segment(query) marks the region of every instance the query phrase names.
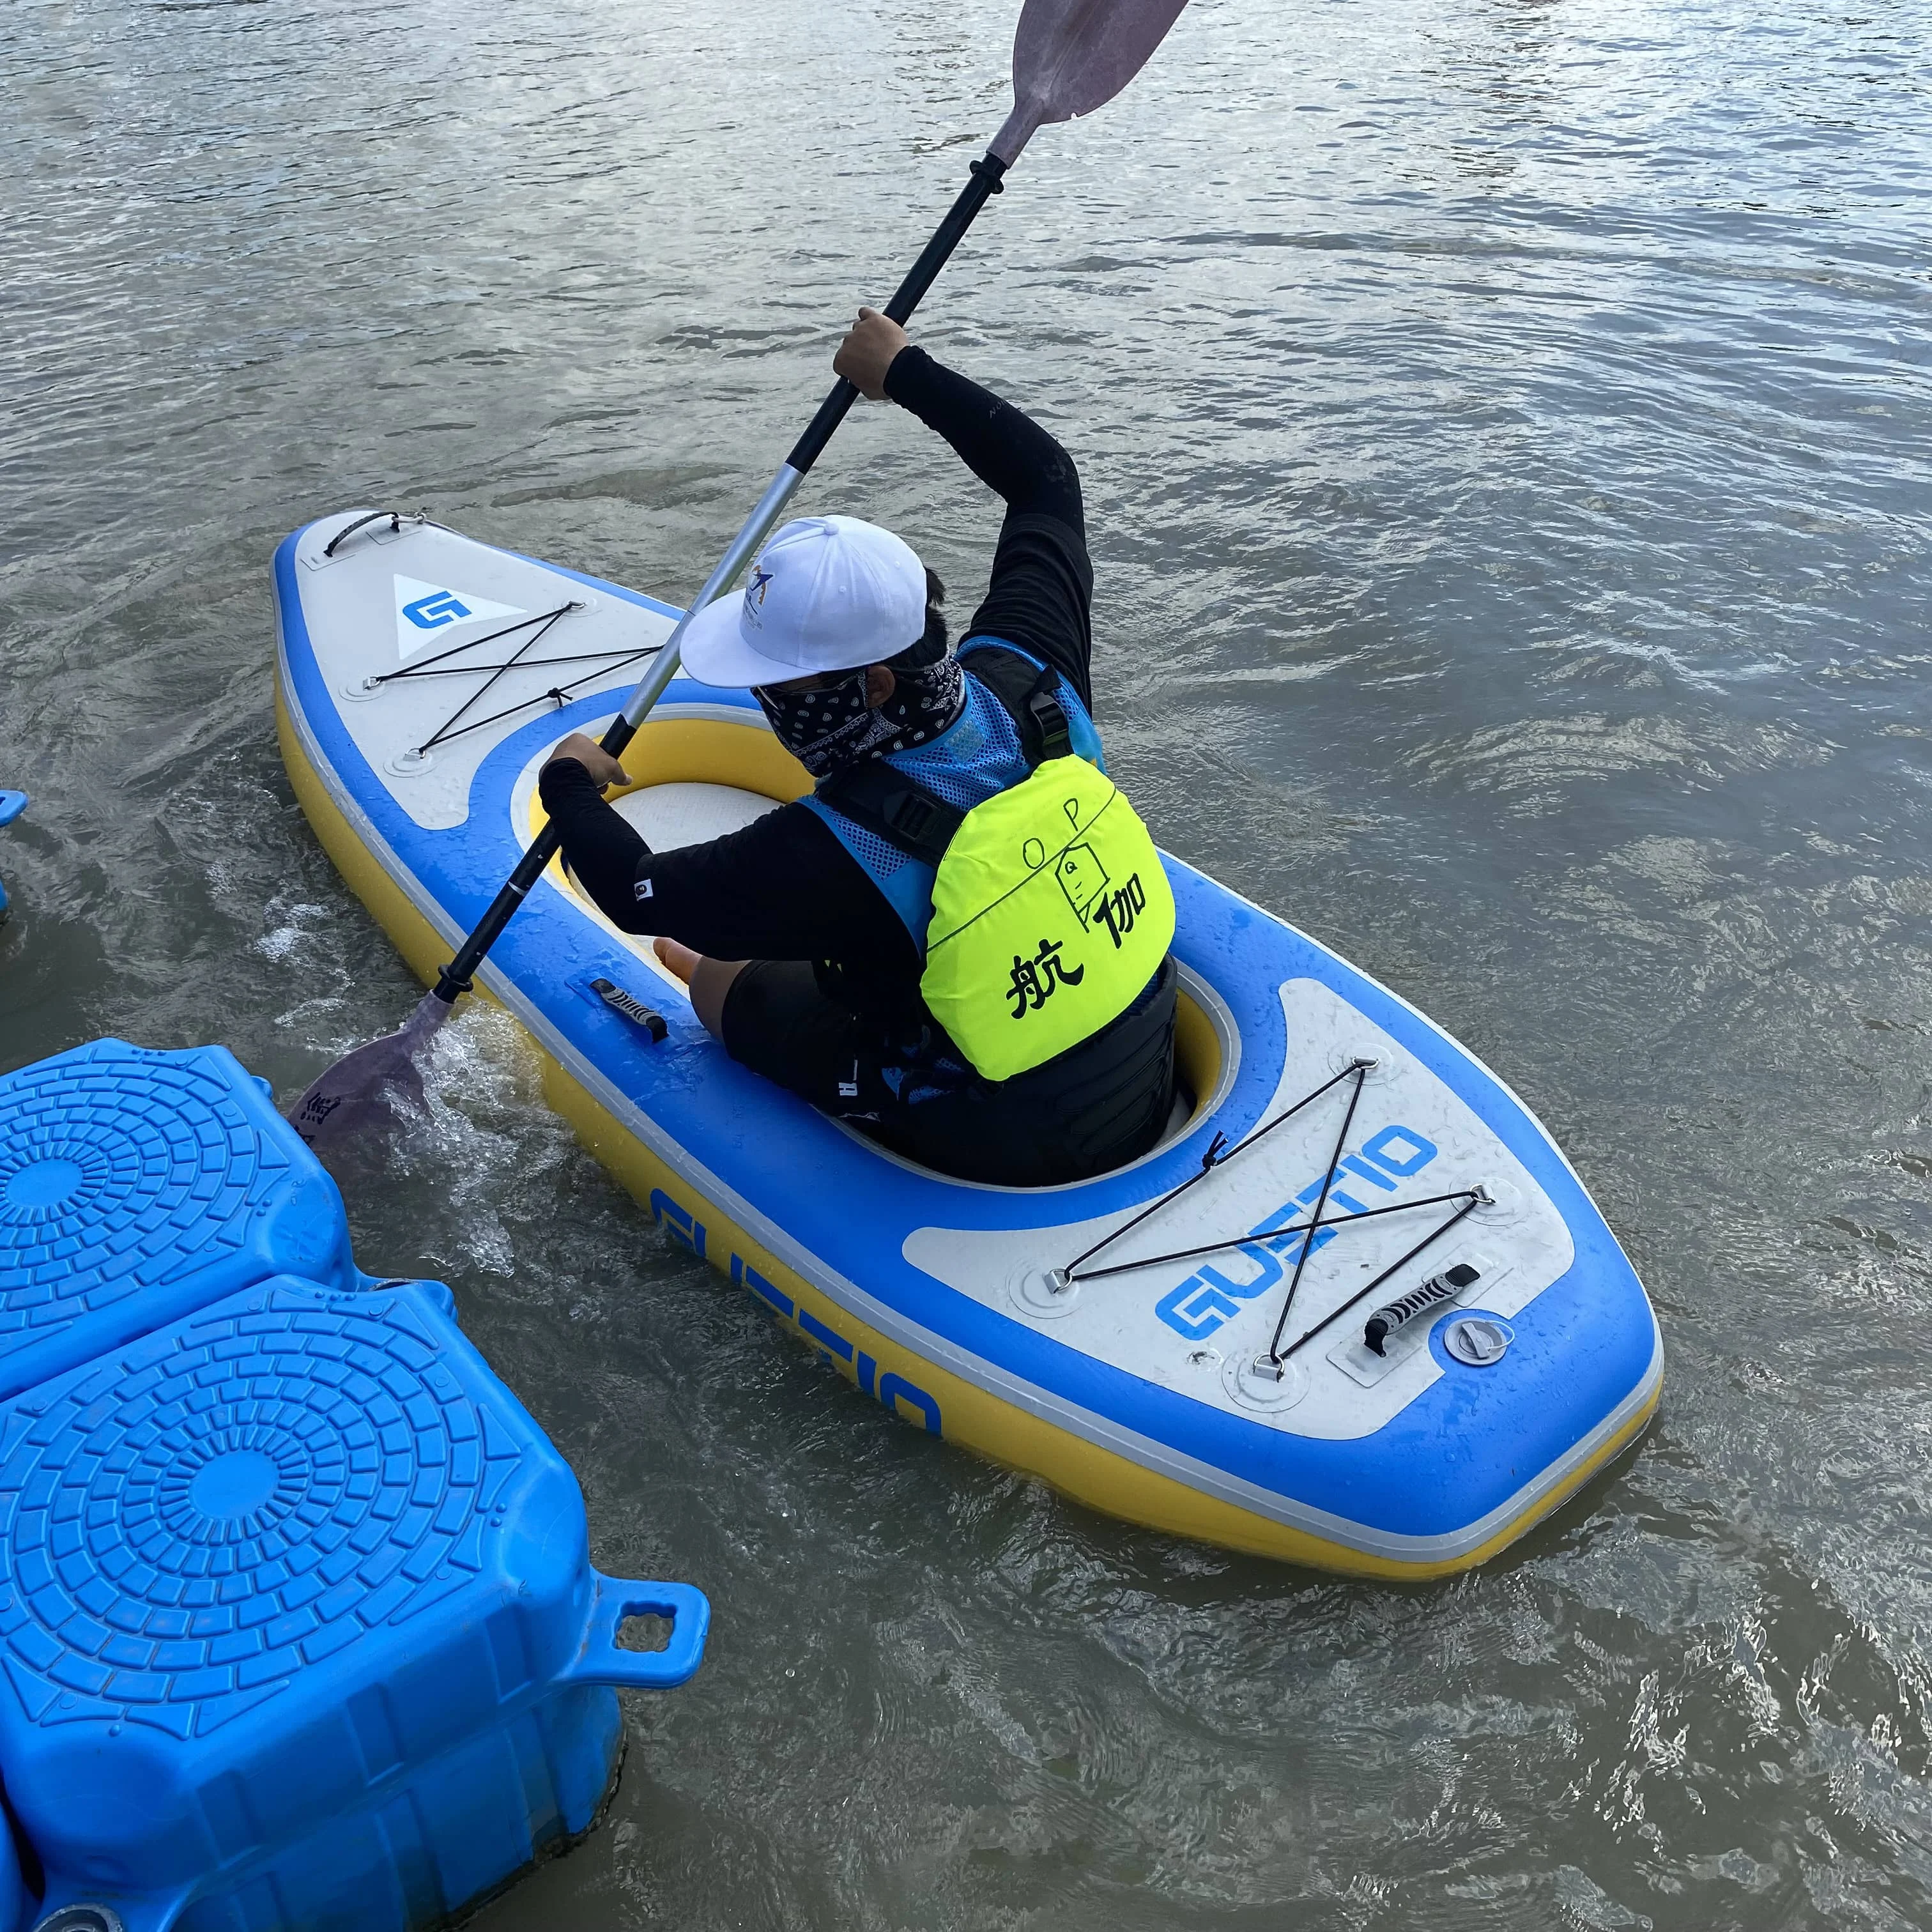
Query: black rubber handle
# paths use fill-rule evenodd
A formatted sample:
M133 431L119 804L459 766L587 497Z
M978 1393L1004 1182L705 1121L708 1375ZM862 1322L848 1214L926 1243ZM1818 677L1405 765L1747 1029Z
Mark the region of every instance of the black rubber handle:
M524 852L510 877L494 899L484 916L467 938L453 961L442 968L434 992L445 1004L453 1006L460 995L470 990L474 973L557 850L561 840L554 821L548 821ZM626 727L622 741L627 743L632 734Z

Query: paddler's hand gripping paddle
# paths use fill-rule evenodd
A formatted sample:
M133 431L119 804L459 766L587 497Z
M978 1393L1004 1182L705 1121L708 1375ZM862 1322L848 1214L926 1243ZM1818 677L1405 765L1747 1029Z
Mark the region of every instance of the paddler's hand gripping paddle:
M1039 127L1089 113L1115 96L1140 70L1178 18L1186 0L1024 0L1012 56L1015 106L982 158L971 164L971 177L884 311L901 325L908 320L974 219ZM470 986L474 973L557 850L560 838L554 823L545 824L478 925L400 1030L348 1054L311 1084L289 1114L306 1141L335 1140L353 1132L389 1106L388 1089L401 1088L405 1100L422 1098L416 1055ZM678 670L682 634L692 615L728 592L774 526L860 394L842 377L832 388L601 742L603 750L620 756Z

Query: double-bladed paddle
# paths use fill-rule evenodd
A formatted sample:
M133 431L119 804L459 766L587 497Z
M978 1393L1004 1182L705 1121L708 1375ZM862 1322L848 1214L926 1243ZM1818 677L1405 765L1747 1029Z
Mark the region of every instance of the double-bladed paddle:
M1141 69L1177 19L1186 0L1024 0L1012 55L1014 107L982 158L972 163L970 178L884 310L900 324L908 320L974 219L1040 126L1085 116L1114 98ZM421 1103L420 1052L471 985L473 974L557 849L560 835L548 823L532 842L486 913L401 1029L344 1056L307 1088L288 1116L310 1144L344 1141L388 1112L396 1097ZM775 525L858 396L856 386L839 379L600 742L604 752L620 756L678 670L682 635L692 616L728 590Z

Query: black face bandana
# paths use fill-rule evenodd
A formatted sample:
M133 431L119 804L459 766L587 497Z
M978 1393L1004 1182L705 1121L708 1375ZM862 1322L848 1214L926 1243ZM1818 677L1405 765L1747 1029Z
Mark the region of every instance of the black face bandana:
M916 669L892 667L896 688L884 704L874 711L866 702L866 668L855 668L821 688L788 693L754 686L752 692L779 739L818 779L861 758L904 752L928 742L954 723L964 706L963 676L956 661L947 656Z

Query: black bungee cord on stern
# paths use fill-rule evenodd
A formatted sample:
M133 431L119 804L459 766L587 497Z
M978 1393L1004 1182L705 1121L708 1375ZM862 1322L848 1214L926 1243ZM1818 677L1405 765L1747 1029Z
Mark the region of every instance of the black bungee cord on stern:
M1381 1274L1309 1328L1285 1350L1280 1346L1289 1310L1286 1303L1266 1354L1256 1358L1258 1368L1264 1362L1274 1366L1279 1381L1282 1365L1300 1348L1334 1324L1478 1208L1490 1203L1492 1198L1480 1184L1459 1196L1439 1197L1463 1199L1465 1204Z
M1224 1134L1217 1132L1202 1159L1201 1170L1137 1213L1063 1267L1049 1271L1049 1279L1061 1292L1078 1282L1153 1264L1152 1261L1129 1263L1082 1275L1074 1273L1084 1262L1176 1199L1209 1174L1252 1146L1322 1095L1354 1074L1360 1079L1375 1066L1373 1060L1357 1060L1230 1148ZM1244 1235L1214 1246L1234 1246L1256 1237Z
M1078 1284L1299 1234L1305 1237L1268 1349L1254 1360L1256 1370L1270 1369L1279 1382L1288 1359L1492 1198L1483 1184L1330 1217L1324 1214L1366 1077L1377 1063L1360 1057L1231 1148L1217 1132L1203 1157L1200 1170L1124 1222L1068 1263L1048 1272L1048 1282L1055 1293L1065 1293ZM1255 1230L1191 1247L1091 1269L1082 1265L1328 1092L1349 1079L1353 1082L1347 1109L1323 1174L1320 1193L1310 1218L1273 1228ZM1399 1258L1283 1348L1282 1342L1306 1265L1316 1246L1316 1233L1397 1213L1456 1203L1455 1211Z
M1320 1193L1311 1217L1318 1226L1325 1208L1367 1076L1374 1063L1358 1059L1352 1066L1354 1082L1342 1125L1323 1172ZM1307 1262L1316 1246L1312 1232L1302 1241L1268 1358L1280 1373L1280 1360L1276 1351Z

